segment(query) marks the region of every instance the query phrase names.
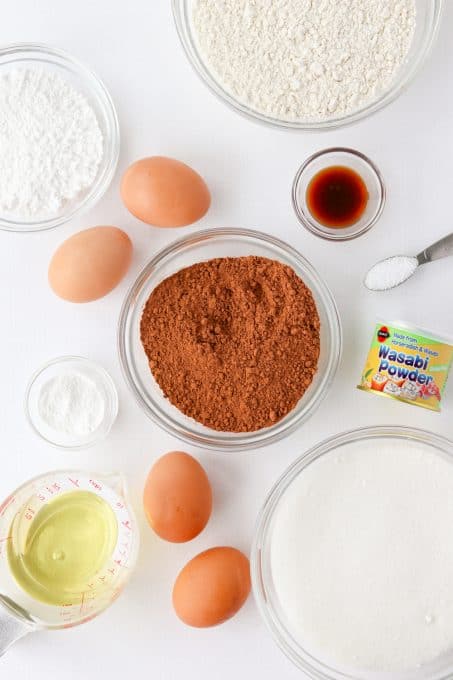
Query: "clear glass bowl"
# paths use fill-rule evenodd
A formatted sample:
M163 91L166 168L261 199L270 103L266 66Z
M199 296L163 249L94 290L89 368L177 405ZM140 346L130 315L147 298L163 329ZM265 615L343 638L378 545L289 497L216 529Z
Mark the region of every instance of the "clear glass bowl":
M234 451L257 448L276 441L291 432L312 414L326 394L334 378L341 354L341 329L337 310L330 291L313 268L297 251L274 237L255 231L239 229L213 229L196 233L175 242L160 252L145 266L127 295L120 314L118 337L120 361L125 380L143 411L161 427L185 442L217 450ZM184 415L165 398L150 371L147 358L140 341L140 322L143 308L153 289L164 279L188 266L217 257L235 257L248 255L261 256L280 261L290 266L312 291L321 321L321 348L318 370L310 387L293 411L273 426L249 433L223 433L212 430Z
M430 432L411 428L394 426L379 426L363 428L344 433L329 439L304 454L293 463L277 482L266 499L257 521L257 526L251 552L251 573L254 596L260 613L277 643L286 656L310 678L317 680L441 680L451 678L453 673L453 657L449 655L413 672L399 673L364 673L353 675L332 667L323 660L316 658L300 645L292 633L290 624L285 620L285 615L280 606L273 581L270 559L273 523L280 502L288 489L312 462L321 457L351 445L371 440L382 441L411 440L446 458L453 464L453 442Z
M28 421L35 432L47 442L57 447L67 449L78 449L87 448L100 442L108 435L118 414L118 394L114 383L111 377L104 368L86 358L74 356L63 356L50 361L40 368L32 377L26 391L25 398L25 410ZM102 396L104 404L104 412L102 420L97 428L88 435L81 437L74 437L64 432L58 432L51 428L41 417L38 406L41 390L46 383L65 372L78 373L88 378L95 383Z
M100 199L110 185L116 170L119 155L120 137L118 120L112 100L104 84L91 70L62 50L37 43L17 43L0 48L0 76L12 69L21 68L40 68L58 73L86 98L95 113L104 140L103 155L96 178L92 186L72 200L67 202L60 213L47 219L33 220L18 220L13 216L0 213L0 229L21 232L29 232L51 229L67 222L77 214L87 211Z
M341 241L353 239L369 231L376 223L380 217L385 205L386 191L383 179L380 172L373 162L363 154L353 149L338 147L323 150L309 157L299 169L294 180L292 191L292 200L294 209L301 224L314 234L328 240ZM306 199L308 186L315 175L326 168L332 166L345 166L355 171L364 181L368 191L369 197L365 211L359 220L354 224L345 228L333 228L325 226L317 220L310 211Z
M394 100L405 90L415 77L427 58L435 40L440 22L444 0L416 0L417 24L414 39L406 61L399 70L391 87L372 102L348 115L321 121L288 121L268 116L252 109L236 99L223 88L200 55L192 26L191 9L195 0L172 0L173 11L177 29L184 49L190 62L199 76L212 92L231 108L250 118L275 127L310 130L330 129L355 122L376 112Z

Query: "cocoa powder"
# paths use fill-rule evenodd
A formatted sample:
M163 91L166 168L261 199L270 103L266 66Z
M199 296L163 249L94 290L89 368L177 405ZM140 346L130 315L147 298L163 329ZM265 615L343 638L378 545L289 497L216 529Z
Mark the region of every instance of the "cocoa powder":
M316 372L320 349L320 321L312 293L291 268L277 261L255 256L214 259L185 268L161 282L152 292L145 306L141 321L141 339L153 376L170 402L186 415L212 429L227 432L250 432L275 424L292 410L310 385Z

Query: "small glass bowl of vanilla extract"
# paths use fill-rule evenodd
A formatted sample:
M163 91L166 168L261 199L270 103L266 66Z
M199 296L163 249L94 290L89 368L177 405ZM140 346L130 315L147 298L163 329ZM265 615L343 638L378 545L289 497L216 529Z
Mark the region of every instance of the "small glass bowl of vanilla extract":
M386 192L381 173L373 162L363 154L353 149L338 147L321 151L308 158L299 169L294 180L292 192L293 205L297 216L302 225L317 236L329 240L343 241L355 238L369 231L376 223L382 213L385 204Z

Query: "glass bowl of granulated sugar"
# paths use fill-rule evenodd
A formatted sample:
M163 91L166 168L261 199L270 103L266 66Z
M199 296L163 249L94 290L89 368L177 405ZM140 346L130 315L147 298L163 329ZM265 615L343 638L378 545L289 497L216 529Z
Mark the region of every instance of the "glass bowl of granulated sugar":
M210 0L172 0L177 29L184 49L195 70L211 91L232 108L248 117L273 126L306 130L329 129L357 121L379 110L399 96L414 78L425 61L435 40L442 13L443 0L390 0L383 5L375 0L341 0L329 2L307 2L303 0L270 0L245 3L240 0L217 2Z
M396 426L379 426L359 429L336 436L320 444L297 459L275 484L261 511L251 552L251 577L257 606L275 641L286 655L310 678L317 680L441 680L453 677L453 552L451 534L453 519L453 443L431 432Z
M274 237L257 231L228 228L218 228L196 232L175 242L154 256L138 276L125 299L120 315L118 334L120 361L123 374L133 396L145 414L166 431L186 442L214 450L234 452L262 447L281 439L299 427L313 414L329 391L335 376L341 353L341 327L335 303L327 286L309 262L293 248ZM190 416L171 402L171 387L158 382L141 340L144 311L152 295L169 279L216 258L230 261L248 257L267 258L267 264L285 264L310 291L319 317L319 353L316 369L309 385L292 408L279 419L257 429L228 431L205 425L202 419ZM259 331L259 318L267 318L269 336L273 338L271 328L282 328L281 340L288 327L282 318L281 297L276 296L264 274L258 273L244 276L242 288L235 288L232 280L213 274L211 279L216 298L199 297L198 302L186 312L185 300L193 286L186 280L178 278L179 294L170 305L162 304L161 309L172 309L172 329L178 329L166 350L158 351L161 361L157 370L172 375L173 369L164 363L163 355L171 355L171 346L187 346L187 355L201 351L199 368L207 362L214 367L213 375L206 375L183 356L175 370L185 381L187 394L194 400L200 391L206 394L209 405L228 419L239 406L251 414L260 411L263 401L261 386L269 384L269 373L261 361L266 351L267 340ZM246 336L248 317L239 308L241 300L247 299L253 289L258 297L250 306L255 318L256 361L249 361L242 356L237 335L229 342L237 327L242 324ZM210 350L204 344L202 331L198 332L198 315L202 324L207 319L222 323L223 292L228 300L229 318L219 332L219 342L235 348L232 355L210 345L217 358L212 363ZM278 394L276 383L283 373L292 375L294 383L299 369L296 365L304 353L297 341L308 334L295 328L294 344L284 352L274 376L272 395ZM235 405L227 398L228 390L223 391L222 377L238 368L243 379L229 382ZM295 322L302 325L310 323L310 308L307 304L305 317L302 312ZM166 328L167 324L153 317L152 328ZM252 383L256 385L251 394L243 394ZM282 346L274 341L273 350L276 354ZM253 375L247 377L249 364L260 369L250 369ZM297 347L289 362L287 351L293 351ZM264 287L266 295L259 293Z
M0 229L27 232L50 229L61 225L94 205L104 193L110 184L117 166L119 151L119 126L114 106L106 87L91 70L61 50L35 43L19 43L0 48Z

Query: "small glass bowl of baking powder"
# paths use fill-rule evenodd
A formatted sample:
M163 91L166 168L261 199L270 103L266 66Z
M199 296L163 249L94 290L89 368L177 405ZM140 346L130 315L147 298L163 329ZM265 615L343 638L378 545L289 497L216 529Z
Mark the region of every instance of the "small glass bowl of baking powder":
M118 413L118 396L114 382L105 369L86 358L74 356L65 356L51 360L38 370L32 377L27 388L25 398L25 410L28 421L35 432L47 442L60 448L71 449L79 449L91 447L105 438L109 433Z
M312 233L326 240L343 241L354 239L368 232L378 221L384 209L386 200L386 190L383 178L377 166L366 156L357 150L341 147L333 147L318 152L309 157L298 170L293 183L292 192L292 203L299 222ZM346 226L329 226L318 217L310 206L310 192L312 186L325 172L333 171L347 171L363 185L367 196L363 209L357 217L356 221ZM335 178L330 190L342 190L335 183ZM351 200L352 194L343 198Z
M61 193L61 183L55 186L55 201L52 200L52 193L48 191L45 196L49 201L50 209L39 213L36 209L42 198L36 199L36 188L30 183L29 199L34 208L24 213L20 207L0 210L0 229L19 232L31 232L51 229L61 225L91 208L102 196L110 185L116 170L119 155L120 139L118 119L111 97L102 81L86 66L62 50L38 43L19 43L4 46L0 50L0 81L5 77L12 88L14 105L9 106L11 126L14 124L14 110L19 104L20 79L28 78L28 107L22 116L29 115L35 109L30 94L35 85L39 85L39 73L44 75L47 88L41 95L42 117L48 113L53 100L59 93L63 96L66 87L66 97L78 104L78 124L85 131L91 119L96 129L96 141L100 150L95 156L95 163L91 167L85 155L80 156L80 150L70 146L68 134L61 142L66 141L66 146L59 156L59 162L76 163L75 167L68 166L66 190L64 199ZM12 173L13 183L9 188L11 193L11 206L21 202L19 175ZM64 117L64 101L59 100L61 124ZM93 135L84 146L93 153ZM21 139L24 154L26 151L24 138ZM52 86L59 91L52 94ZM53 141L60 139L57 134ZM3 106L8 107L8 101Z

